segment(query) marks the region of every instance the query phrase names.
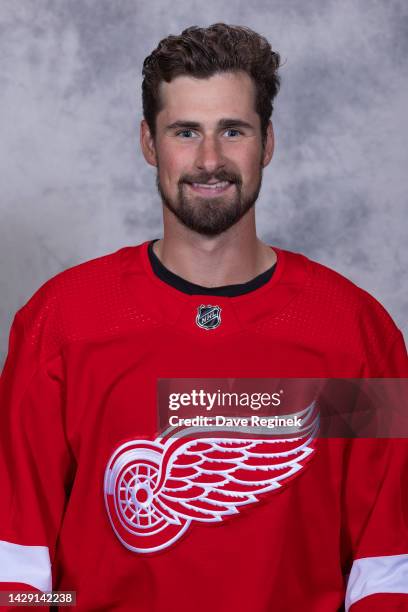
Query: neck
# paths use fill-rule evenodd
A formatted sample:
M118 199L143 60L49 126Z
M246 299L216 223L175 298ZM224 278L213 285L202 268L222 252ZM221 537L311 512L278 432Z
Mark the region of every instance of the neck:
M188 281L206 287L214 287L245 283L270 268L276 261L276 255L272 249L258 238L256 234L254 211L250 210L241 220L228 230L218 236L210 237L197 234L178 222L174 223L174 218L168 218L168 215L175 216L165 209L164 214L164 238L154 243L154 251L164 266L174 273Z

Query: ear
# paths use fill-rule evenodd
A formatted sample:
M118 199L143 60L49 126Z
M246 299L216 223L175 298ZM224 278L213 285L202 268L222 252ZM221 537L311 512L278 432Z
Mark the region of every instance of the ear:
M140 143L143 155L148 164L152 165L157 167L157 158L155 144L149 128L147 123L145 119L142 119L140 127Z
M267 133L263 153L263 158L262 163L263 167L267 166L270 162L272 158L274 150L274 135L272 123L273 122L269 121L267 129Z

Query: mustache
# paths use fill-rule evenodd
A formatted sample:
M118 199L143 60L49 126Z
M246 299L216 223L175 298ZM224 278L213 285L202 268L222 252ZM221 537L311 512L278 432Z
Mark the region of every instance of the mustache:
M236 183L238 186L242 184L242 180L240 176L229 172L223 171L214 174L206 173L202 173L198 175L185 175L179 179L179 186L183 183L198 183L205 184L209 182L220 181L227 181L231 183Z

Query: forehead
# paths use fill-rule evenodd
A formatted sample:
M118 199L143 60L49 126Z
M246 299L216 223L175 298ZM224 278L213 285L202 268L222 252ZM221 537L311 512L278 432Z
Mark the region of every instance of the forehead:
M253 118L257 115L255 109L255 85L250 76L244 72L219 73L207 78L197 78L185 75L176 77L170 83L162 82L160 88L161 103L162 108L158 116L167 122L183 117L200 120L216 118L220 116L231 117L235 116Z

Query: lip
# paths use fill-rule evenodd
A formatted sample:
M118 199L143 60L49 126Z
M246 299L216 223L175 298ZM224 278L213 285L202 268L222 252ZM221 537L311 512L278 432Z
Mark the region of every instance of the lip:
M223 194L229 190L235 183L229 183L224 187L218 188L200 187L195 184L187 183L188 187L195 193L202 195L206 197L212 197L217 196Z

